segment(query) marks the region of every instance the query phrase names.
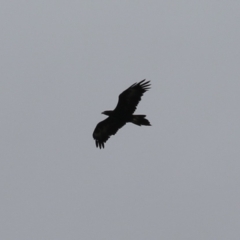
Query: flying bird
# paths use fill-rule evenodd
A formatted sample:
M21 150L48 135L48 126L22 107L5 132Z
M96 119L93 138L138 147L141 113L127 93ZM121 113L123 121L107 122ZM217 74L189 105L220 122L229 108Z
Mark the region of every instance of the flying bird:
M143 125L147 126L151 126L150 122L146 119L146 115L133 115L134 112L143 95L146 91L150 89L150 81L146 81L145 79L137 83L135 83L128 88L119 95L119 99L117 105L114 110L108 110L101 113L109 117L104 120L98 123L93 133L93 137L96 143L96 147L104 148L104 143L109 139L111 135L115 135L119 129L123 127L126 123L130 122L135 124L139 126Z

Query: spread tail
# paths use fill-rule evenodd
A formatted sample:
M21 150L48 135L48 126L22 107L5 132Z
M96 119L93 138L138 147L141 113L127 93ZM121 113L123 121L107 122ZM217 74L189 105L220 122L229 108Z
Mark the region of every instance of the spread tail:
M150 122L145 118L147 116L145 115L132 115L131 122L139 126L143 125L147 126L151 126Z

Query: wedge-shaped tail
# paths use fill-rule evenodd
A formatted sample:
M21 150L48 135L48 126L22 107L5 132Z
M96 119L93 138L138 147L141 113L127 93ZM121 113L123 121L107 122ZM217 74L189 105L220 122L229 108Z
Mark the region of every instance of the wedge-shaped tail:
M145 115L132 115L131 122L139 126L143 125L147 126L151 126L150 122L145 118L147 116Z

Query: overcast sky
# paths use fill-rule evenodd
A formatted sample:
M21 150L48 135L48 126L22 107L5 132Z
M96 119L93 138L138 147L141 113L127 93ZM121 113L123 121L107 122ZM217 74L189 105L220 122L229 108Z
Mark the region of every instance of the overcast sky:
M1 2L0 15L0 107L1 111L0 138L0 240L140 240L240 240L240 109L240 1L207 0L195 1L186 0L154 1L125 1L104 0L100 1L81 0L77 1L38 0L32 1L13 0ZM103 150L97 149L91 135L97 123L105 118L100 112L115 108L120 93L134 83L146 78L151 81L152 87L144 96L135 112L145 114L153 126L144 128L129 123L107 142Z

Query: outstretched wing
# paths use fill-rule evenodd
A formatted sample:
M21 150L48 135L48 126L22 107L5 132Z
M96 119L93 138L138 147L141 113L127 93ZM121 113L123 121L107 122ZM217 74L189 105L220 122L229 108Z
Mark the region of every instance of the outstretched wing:
M104 143L109 139L111 135L115 135L118 130L126 124L126 122L120 122L110 117L108 117L108 118L98 123L93 133L93 138L94 138L96 143L96 147L103 148L104 148Z
M150 81L146 81L145 79L137 83L136 83L132 85L127 89L119 95L119 100L117 105L115 109L114 110L115 113L121 115L132 115L136 109L136 108L144 93L145 92L150 89Z

